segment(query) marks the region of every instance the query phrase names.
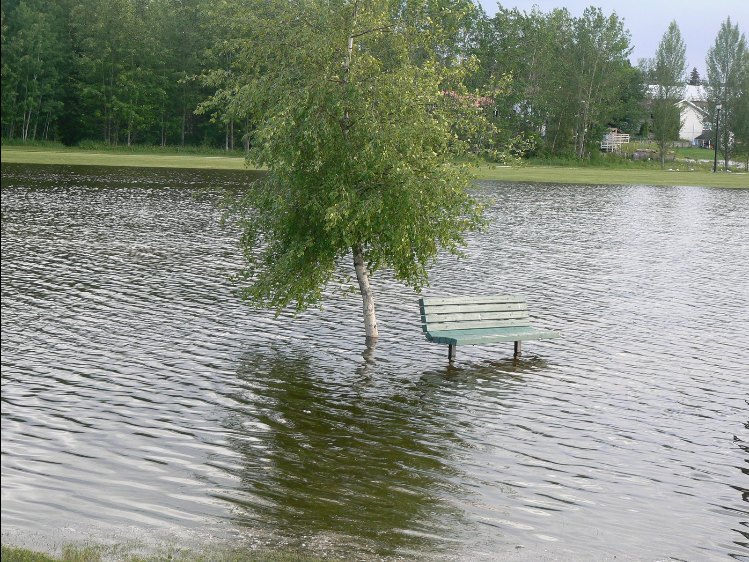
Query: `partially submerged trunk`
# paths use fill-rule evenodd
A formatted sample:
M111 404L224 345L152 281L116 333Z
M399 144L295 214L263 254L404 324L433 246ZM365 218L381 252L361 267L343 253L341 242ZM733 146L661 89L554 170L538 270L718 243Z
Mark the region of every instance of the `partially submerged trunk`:
M358 246L353 247L354 266L363 302L363 309L365 329L366 338L379 338L378 330L376 320L374 302L372 290L370 286L362 249Z
M355 270L363 302L363 311L366 339L371 341L379 337L375 313L374 300L361 246L357 244L352 247ZM355 0L352 17L351 30L349 34L346 57L344 68L344 78L342 82L343 93L345 98L349 78L350 68L354 47L354 30L356 26L358 14L358 0ZM346 139L350 125L348 108L346 109L341 124L343 135Z

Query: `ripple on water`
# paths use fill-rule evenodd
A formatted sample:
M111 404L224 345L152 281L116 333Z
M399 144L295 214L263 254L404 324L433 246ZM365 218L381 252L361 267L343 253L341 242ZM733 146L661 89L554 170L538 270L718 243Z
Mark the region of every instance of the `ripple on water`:
M465 560L554 557L563 559L714 560L749 556L746 471L749 305L745 263L749 254L749 192L714 189L483 183L477 193L491 198L489 231L468 237L469 260L439 259L426 294L521 293L527 296L536 325L563 330L563 340L527 343L523 361L513 361L510 346L460 347L456 365L447 365L445 349L422 340L414 293L381 274L374 281L382 336L376 346L364 346L356 298L329 297L323 311L307 311L296 318L243 308L226 278L239 264L233 231L220 228L216 187L251 181L247 173L20 166L2 165L2 524L23 534L90 524L152 531L224 529L268 533L284 540L334 536L342 552L432 553Z

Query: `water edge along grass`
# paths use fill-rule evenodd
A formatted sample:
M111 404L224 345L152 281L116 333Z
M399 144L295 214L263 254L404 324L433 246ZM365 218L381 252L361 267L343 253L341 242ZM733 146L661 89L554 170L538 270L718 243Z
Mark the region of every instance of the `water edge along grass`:
M473 170L477 180L489 180L543 183L610 184L670 186L692 186L730 188L749 188L749 173L714 173L702 170L689 170L689 165L676 162L671 169L662 170L657 168L625 168L558 166L522 166L518 167L483 165ZM242 170L255 169L247 167L245 159L239 156L222 156L218 155L135 153L129 149L95 152L72 148L21 147L4 145L0 160L4 163L106 166L141 167L152 167Z
M204 552L185 551L168 549L163 552L146 555L133 554L127 548L71 545L64 546L60 556L51 556L44 553L2 544L2 562L102 562L106 560L112 560L132 562L159 562L164 561L177 562L335 562L340 559L327 556L319 557L291 551L241 551L237 550L225 551L211 550Z

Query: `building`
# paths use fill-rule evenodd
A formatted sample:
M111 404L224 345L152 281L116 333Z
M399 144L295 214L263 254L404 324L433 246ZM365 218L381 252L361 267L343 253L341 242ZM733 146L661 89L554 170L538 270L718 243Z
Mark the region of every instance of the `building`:
M702 134L695 138L694 142L695 146L702 148L713 148L714 134L711 130L705 130Z
M680 131L680 139L689 141L694 144L696 139L703 134L704 130L703 123L705 119L705 111L694 103L686 99L675 104L680 108L682 123Z

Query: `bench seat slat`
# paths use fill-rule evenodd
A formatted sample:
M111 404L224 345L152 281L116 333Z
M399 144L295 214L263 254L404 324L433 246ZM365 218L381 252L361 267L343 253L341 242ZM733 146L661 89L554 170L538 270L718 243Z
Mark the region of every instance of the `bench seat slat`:
M499 295L497 296L458 297L432 297L420 299L420 303L424 306L463 304L478 304L501 303L523 303L527 301L523 295Z
M452 345L476 345L502 342L560 338L560 333L555 331L541 331L529 326L521 326L519 327L493 328L489 329L431 331L427 333L427 339L436 343Z
M431 332L436 331L444 331L449 330L453 331L460 330L467 330L487 328L498 328L524 326L530 326L529 319L527 318L499 320L469 321L463 322L429 322L427 331Z
M528 310L527 302L521 303L494 303L475 305L427 305L421 307L421 312L428 315L435 314L465 313L478 312L500 312L505 311Z
M486 313L476 312L460 314L456 313L450 314L434 314L422 315L422 322L431 324L434 323L455 322L476 321L504 320L528 318L529 316L527 309L522 311L488 312Z

